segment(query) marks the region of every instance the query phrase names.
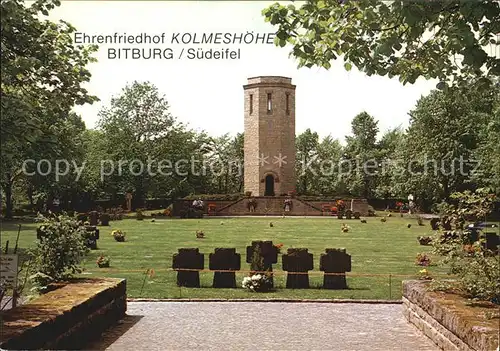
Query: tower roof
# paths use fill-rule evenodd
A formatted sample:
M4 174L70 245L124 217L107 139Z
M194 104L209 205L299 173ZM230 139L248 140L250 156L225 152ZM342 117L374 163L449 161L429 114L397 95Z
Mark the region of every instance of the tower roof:
M292 78L288 77L278 76L258 76L254 77L251 77L247 79L247 85L244 85L244 89L252 87L256 85L279 86L287 86L291 88L295 88L295 85L292 84Z

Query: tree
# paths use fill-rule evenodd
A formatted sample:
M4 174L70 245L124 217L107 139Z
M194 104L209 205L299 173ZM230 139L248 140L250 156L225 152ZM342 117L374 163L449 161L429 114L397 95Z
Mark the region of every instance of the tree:
M375 190L375 196L381 198L387 198L395 196L399 197L403 196L395 185L393 176L398 152L402 147L405 135L401 127L396 127L385 132L377 144L377 158L379 161L382 169L381 170L377 177L377 184Z
M410 112L410 124L401 152L402 166L396 181L406 193L411 192L420 198L432 202L447 200L452 193L467 190L472 190L481 186L484 179L473 177L473 172L477 165L475 158L475 151L483 144L487 143L485 136L485 128L494 122L493 101L497 92L489 91L486 95L485 91L450 89L444 92L437 90L419 100L414 110Z
M343 148L339 140L334 139L330 136L325 136L317 146L317 154L319 162L317 169L318 174L311 180L311 189L313 193L326 195L327 194L333 195L344 194L348 191L347 190L344 183L340 179L338 163L342 156L343 152Z
M3 191L7 218L12 217L12 190L14 183L22 174L20 168L26 157L38 148L57 149L57 139L52 132L53 128L45 128L58 121L63 121L69 118L69 113L75 104L93 103L97 98L89 94L81 85L90 80L90 74L86 67L88 63L95 61L91 56L96 50L96 46L76 47L72 45L72 34L76 29L64 21L57 25L47 20L40 20L39 16L48 14L48 11L59 5L59 1L36 1L30 6L25 6L23 1L15 0L6 0L1 2L1 52L1 115L0 124L1 156L1 186Z
M473 154L475 159L479 161L479 166L477 171L472 175L472 179L482 185L492 188L497 195L500 195L500 110L500 94L497 91L490 119L480 130L480 141L478 147Z
M201 149L207 138L190 131L169 112L170 107L166 99L155 86L148 82L139 82L135 81L123 88L120 95L111 99L110 106L102 109L99 114L98 129L102 135L105 144L104 149L97 152L105 156L103 169L101 173L103 190L113 196L119 193L134 192L134 207L142 206L146 197L150 195L172 196L192 191L197 183L199 168L194 173L191 169L203 161Z
M377 121L370 115L366 112L362 112L353 118L351 123L352 129L352 136L346 136L347 145L345 151L345 161L348 161L349 170L347 176L350 192L354 195L360 195L366 198L370 197L375 184L375 175L378 171L378 163L376 147L376 138L379 130Z
M299 162L297 162L298 188L301 189L302 194L307 194L309 189L310 182L312 182L314 173L313 172L314 162L317 157L317 148L319 144L319 138L317 132L312 132L309 128L305 131L297 136L296 143L297 157L296 157Z
M25 180L31 196L39 199L43 199L50 207L54 198L61 199L61 205L65 207L72 199L78 196L83 186L80 178L82 173L79 172L83 164L85 153L84 140L86 128L82 118L78 115L70 112L66 118L45 118L40 126L45 135L51 135L52 139L51 147L42 141L29 147L24 154L27 159L31 159L36 161L45 160L49 161L52 172L47 175L41 174L33 163L26 164L26 169L27 173ZM55 167L59 168L58 172Z
M136 81L124 87L120 95L111 99L110 106L102 109L99 113L98 129L102 132L106 144L105 148L106 160L106 169L102 175L107 190L113 193L134 191L135 206L142 206L151 178L151 174L146 167L151 160L157 160L162 154L163 141L168 134L175 129L174 118L170 113L168 103L164 97L160 95L157 88L148 82L142 83ZM121 161L122 167L116 168Z
M403 84L415 82L418 77L439 79L439 89L448 85L468 85L472 80L486 87L497 82L500 75L500 59L496 53L500 44L498 34L500 30L500 2L487 0L468 1L452 0L420 1L330 0L310 0L300 7L292 5L285 6L277 3L263 10L264 19L277 27L275 43L281 47L292 44L291 55L299 60L299 66L311 67L315 65L329 69L333 60L343 56L345 69L349 70L354 66L368 75L398 77ZM489 50L484 47L491 46Z

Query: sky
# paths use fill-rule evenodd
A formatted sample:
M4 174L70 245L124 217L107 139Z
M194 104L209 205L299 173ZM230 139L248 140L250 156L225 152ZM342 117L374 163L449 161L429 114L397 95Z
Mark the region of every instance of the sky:
M275 28L264 20L261 10L275 2L257 1L231 2L219 1L188 1L184 2L158 1L63 1L61 6L51 11L49 19L56 21L62 19L76 27L78 32L90 35L111 35L115 33L159 35L165 33L165 44L101 44L95 57L99 61L88 66L92 76L91 81L85 86L90 93L99 97L100 102L75 108L82 117L88 128L94 128L101 108L109 105L111 97L119 95L123 87L135 81L148 81L156 86L169 103L171 114L197 131L203 130L212 135L233 134L243 131L243 87L249 77L269 75L290 77L296 86L296 134L300 133L309 128L323 137L330 135L342 141L351 131L350 121L358 113L366 111L377 119L381 133L391 128L408 126L408 112L415 107L417 100L435 88L436 82L419 79L415 84L403 86L398 79L375 76L369 77L354 68L348 72L344 70L342 61L334 61L330 70L315 67L298 69L296 60L288 55L292 46L281 48L271 44L195 44L171 43L172 33L197 33L198 37L205 33L247 33L262 34L275 32ZM109 59L108 50L119 48L171 48L176 58L168 60L124 59ZM225 48L240 49L240 59L230 60L188 60L185 54L189 48L218 49ZM177 58L184 48L183 57Z

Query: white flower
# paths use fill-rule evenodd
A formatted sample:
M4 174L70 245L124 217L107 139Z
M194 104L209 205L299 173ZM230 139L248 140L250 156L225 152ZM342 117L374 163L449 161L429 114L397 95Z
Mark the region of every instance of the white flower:
M252 276L251 280L256 281L261 279L261 275L259 274Z

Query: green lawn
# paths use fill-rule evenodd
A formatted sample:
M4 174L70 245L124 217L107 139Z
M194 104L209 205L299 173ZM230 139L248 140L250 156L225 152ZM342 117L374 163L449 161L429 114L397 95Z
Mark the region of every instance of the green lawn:
M102 237L98 242L99 249L91 252L84 263L86 277L98 277L102 276L127 278L128 297L169 298L306 298L400 299L401 295L401 280L415 278L421 268L414 263L417 253L430 251L430 246L420 246L417 241L417 235L432 235L428 221L424 226L418 226L415 219L391 217L383 224L379 218L367 218L368 223L364 224L357 220L339 220L335 218L289 218L231 218L185 219L143 220L128 219L112 222L110 227L100 227ZM289 247L306 247L314 256L314 271L309 272L311 289L301 290L285 289L286 275L281 269L281 255L274 267L276 292L261 294L251 293L241 288L233 289L210 289L214 273L200 272L202 289L176 287L176 272L171 271L172 257L178 248L197 247L205 256L205 269L208 269L208 255L217 247L235 247L241 255L242 270L248 270L249 266L245 261L246 246L253 240L268 240L283 244L282 253ZM319 258L324 249L345 247L352 258L352 271L347 278L349 290L321 290L322 274L319 270ZM19 244L22 249L36 244L35 223L23 224ZM14 247L17 228L16 223L2 223L2 248L6 240L10 241L10 248ZM94 262L100 254L110 255L111 263L110 269L99 269ZM127 242L116 242L110 234L114 228L126 231ZM195 230L204 230L206 239L196 239ZM340 229L342 223L346 223L351 227L348 233L342 233ZM154 277L148 277L144 274L147 269L155 269ZM237 278L238 288L245 273L238 273ZM444 272L432 266L427 269L432 273ZM408 223L412 224L411 228L407 228ZM270 228L270 221L275 225Z

